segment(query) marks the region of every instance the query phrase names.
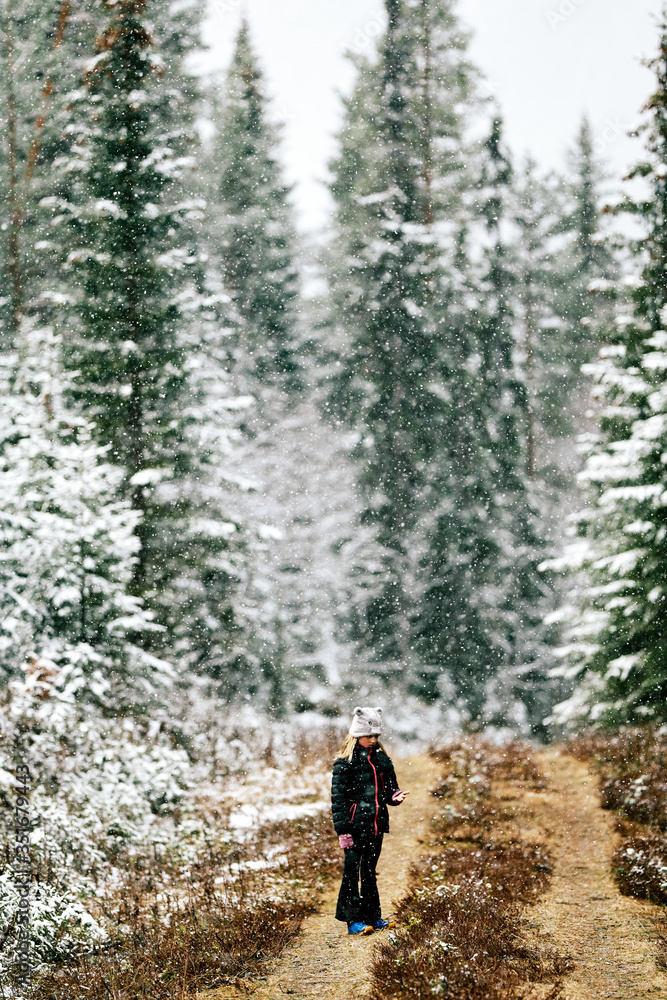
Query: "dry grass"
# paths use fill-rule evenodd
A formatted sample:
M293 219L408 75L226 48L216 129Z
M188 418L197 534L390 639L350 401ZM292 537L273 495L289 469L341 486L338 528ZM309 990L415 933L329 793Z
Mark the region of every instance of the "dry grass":
M304 916L316 906L320 888L340 863L328 814L264 827L258 839L248 846L211 845L209 857L185 874L164 859L143 860L142 868L129 867L118 890L102 904L104 913L118 931L104 949L77 962L53 968L35 982L34 1000L73 1000L86 997L117 1000L181 1000L198 992L262 973L266 960L277 956L298 931ZM247 863L270 859L278 849L285 860L275 867L252 870Z
M286 760L284 747L276 745L271 738L260 756L268 766L273 766L296 773L306 767L313 766L320 768L323 764L332 766L343 741L345 733L332 725L321 729L304 731L300 729L293 735L289 748L291 760Z
M625 840L613 854L612 861L615 878L621 892L626 895L644 899L663 905L667 904L667 841L663 835L648 834L643 836L636 836Z
M612 734L600 732L586 734L571 741L568 748L573 755L590 763L598 770L602 808L616 811L619 816L617 828L623 839L612 858L613 872L620 891L624 894L663 905L667 903L667 732L647 726L641 729L631 729ZM661 967L667 967L667 923L661 914L656 922L661 945Z
M181 836L142 850L121 838L91 839L101 860L87 870L91 887L85 907L105 927L109 938L92 952L82 946L78 954L71 949L66 960L46 955L47 964L32 972L34 1000L73 1000L88 997L122 1000L184 1000L202 989L233 983L264 973L267 960L278 956L319 901L320 889L339 868L340 854L328 811L292 822L267 823L252 832L243 831L244 843L233 842L229 819L238 802L221 781L194 797L187 816L194 833L184 824ZM274 790L277 805L306 806L320 797L318 781L340 745L340 735L332 727L317 733L301 734L294 745L272 744L271 733L261 756L267 766L280 768L286 780ZM241 800L253 803L256 779L259 810L264 800L273 807L272 792L264 787L271 774L253 766ZM41 853L35 861L36 881L49 883L50 871ZM12 949L14 927L0 927L0 948ZM0 982L0 999L10 996L10 982ZM184 821L180 806L172 814L175 828ZM296 791L288 789L293 774ZM4 861L11 861L7 843Z
M506 1000L525 996L530 983L552 983L548 996L554 998L560 994L559 980L571 967L571 962L534 939L523 913L524 905L534 902L550 881L551 867L549 856L540 845L525 843L513 835L514 810L506 804L527 785L536 790L546 785L526 746L521 743L498 749L478 741L466 741L433 753L443 766L443 777L434 793L443 803L434 828L433 850L413 872L411 889L397 911L400 927L377 951L372 968L373 980L378 996L390 1000L423 1000L428 996L459 1000Z
M660 830L667 830L667 734L646 726L646 728L627 730L616 734L602 733L587 734L570 741L568 751L578 759L593 763L600 775L600 789L603 808L618 811L624 816L638 823L655 827Z

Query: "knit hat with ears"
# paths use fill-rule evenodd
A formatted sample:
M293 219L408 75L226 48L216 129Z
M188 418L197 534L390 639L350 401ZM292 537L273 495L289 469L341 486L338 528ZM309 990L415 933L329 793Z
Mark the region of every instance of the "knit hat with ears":
M349 731L349 735L357 738L365 736L380 735L382 728L382 708L360 707L355 707L352 722Z

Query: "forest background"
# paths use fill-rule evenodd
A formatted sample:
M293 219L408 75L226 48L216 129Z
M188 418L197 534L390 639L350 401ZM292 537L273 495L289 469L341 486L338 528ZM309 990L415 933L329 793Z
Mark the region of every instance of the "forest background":
M547 737L565 724L661 721L665 712L665 487L667 168L666 31L653 70L658 85L645 110L645 158L619 194L609 188L585 119L572 139L568 173L543 173L531 158L516 164L505 142L502 119L468 54L468 39L449 0L385 0L386 25L371 54L353 56L356 72L330 172L334 225L321 239L299 240L280 160L280 136L245 20L225 79L202 79L188 70L201 45L202 5L196 0L69 0L24 2L3 6L1 84L3 91L0 410L0 567L3 781L9 790L17 754L35 771L47 862L44 949L72 946L66 913L78 905L82 940L105 934L82 902L121 838L138 852L204 774L208 782L341 717L356 703L385 704L396 738L425 740L464 728ZM108 846L104 865L88 839L92 815ZM73 857L81 880L70 886Z

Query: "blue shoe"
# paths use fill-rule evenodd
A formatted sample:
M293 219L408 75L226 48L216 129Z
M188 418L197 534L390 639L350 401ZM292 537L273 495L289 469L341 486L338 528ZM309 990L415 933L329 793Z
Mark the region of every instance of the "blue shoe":
M348 935L365 935L372 934L374 930L373 926L368 925L363 922L358 921L353 923L348 926Z
M376 921L372 925L374 930L382 930L395 927L397 922L394 920L388 920L380 919Z

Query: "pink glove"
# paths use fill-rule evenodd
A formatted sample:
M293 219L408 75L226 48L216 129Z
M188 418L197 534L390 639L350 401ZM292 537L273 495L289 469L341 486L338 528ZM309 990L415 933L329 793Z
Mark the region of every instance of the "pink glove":
M350 848L354 846L353 836L350 834L339 835L339 843L341 848L344 849Z

